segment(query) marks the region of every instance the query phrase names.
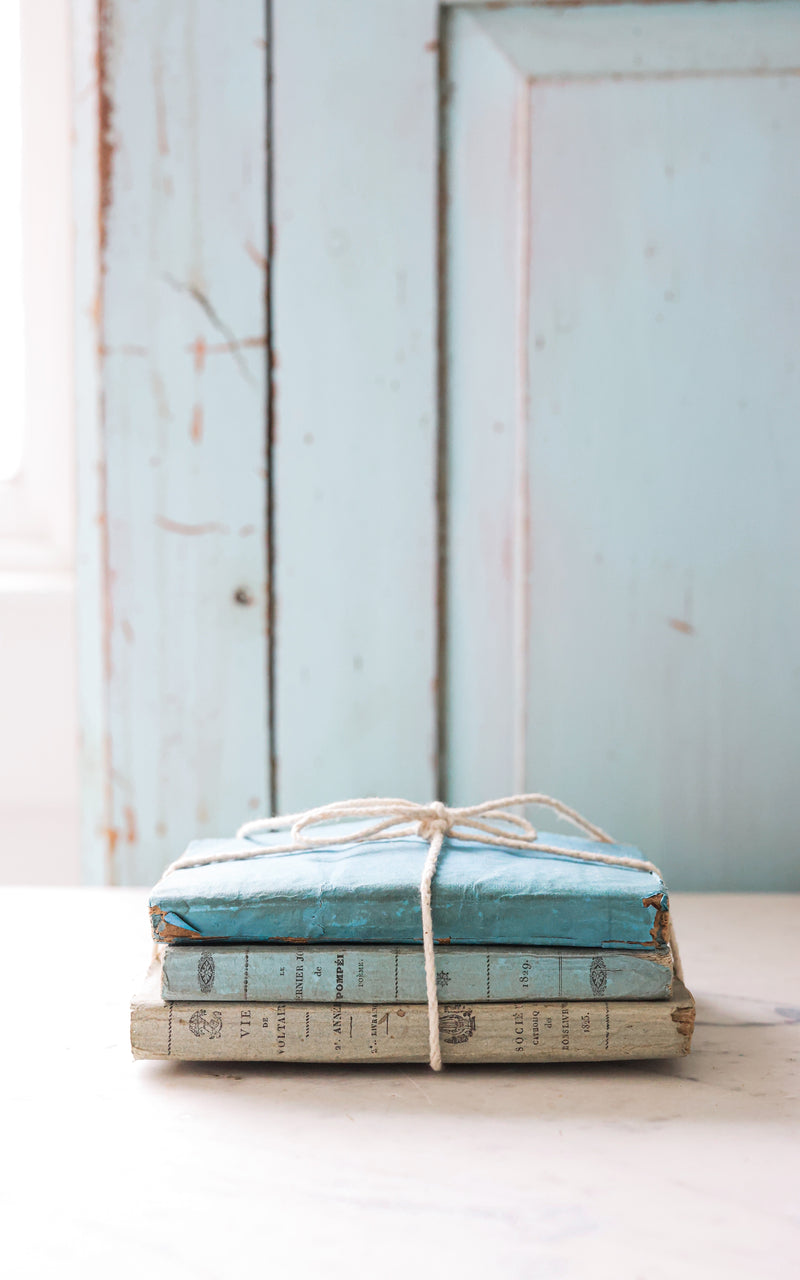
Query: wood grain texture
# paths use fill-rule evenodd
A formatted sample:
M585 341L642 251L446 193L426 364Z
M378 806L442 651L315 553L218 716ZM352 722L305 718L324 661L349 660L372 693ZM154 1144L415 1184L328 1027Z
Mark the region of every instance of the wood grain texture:
M519 717L527 711L514 658L513 631L518 612L514 553L519 549L517 463L519 364L521 352L517 303L520 278L519 208L524 186L518 142L528 99L520 74L470 17L457 13L448 24L448 73L450 85L446 131L447 257L445 304L447 339L447 519L448 523L447 722L449 800L463 805L517 790L515 750Z
M572 10L561 14L518 8L456 16L475 48L482 33L485 65L502 56L530 99L530 251L523 291L508 278L508 245L519 239L510 190L492 236L479 223L485 187L474 155L479 121L505 117L505 182L512 183L513 123L509 85L457 62L449 129L453 177L449 224L451 406L480 406L450 418L451 521L467 521L480 473L487 483L480 501L487 529L451 539L451 705L468 688L486 718L464 718L452 753L451 788L457 798L499 791L497 742L514 739L519 683L512 680L520 633L508 577L516 556L530 563L526 645L526 784L565 797L621 839L631 839L660 865L671 884L787 888L796 883L799 676L794 641L800 621L792 571L800 536L790 476L797 476L800 378L793 344L800 325L800 263L794 225L800 190L796 137L800 122L800 5L717 5ZM486 366L507 367L509 337L526 348L529 395L524 466L530 519L523 549L506 550L521 458L491 439L491 423L509 417L509 396L464 349L465 313L487 334ZM525 288L531 301L525 318L512 309ZM470 582L493 584L470 597ZM513 783L508 749L500 758Z
M87 878L150 881L191 836L229 832L250 813L269 809L271 757L281 810L366 791L428 799L436 790L437 644L445 661L446 798L462 802L527 786L551 790L647 850L674 884L784 887L795 883L798 670L792 646L799 620L788 567L800 542L789 478L796 473L798 263L793 222L800 187L793 139L800 124L800 5L787 3L447 6L443 49L433 0L273 1L273 243L267 235L267 6L255 1L103 0L100 83L94 82L90 0L76 4L77 267L82 705ZM436 636L437 287L447 323L445 520L450 554L445 636ZM275 634L268 640L265 256L272 248ZM452 96L444 116L445 206L437 211L437 80L442 56ZM447 251L437 286L437 217L446 212Z
M332 6L325 0L276 0L274 7L274 145L276 233L273 304L275 379L276 744L278 808L288 811L348 795L395 794L425 800L435 792L436 388L436 7L427 0L381 5L362 0Z
M265 12L258 0L202 3L110 0L101 7L100 297L104 448L105 674L108 732L106 748L108 876L120 882L150 880L196 833L225 831L268 802L265 510L265 334L266 135Z

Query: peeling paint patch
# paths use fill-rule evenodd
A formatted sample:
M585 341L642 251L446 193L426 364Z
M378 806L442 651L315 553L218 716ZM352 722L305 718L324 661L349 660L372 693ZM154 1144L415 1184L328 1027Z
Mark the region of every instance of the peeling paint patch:
M190 437L194 444L201 444L203 437L203 425L204 421L202 405L195 405L193 410L192 419L190 427Z
M167 118L163 79L163 69L160 61L155 65L154 74L155 108L158 153L162 156L169 155L169 145L167 131Z
M231 354L240 349L255 348L262 348L266 346L266 336L256 336L252 337L246 337L238 341L210 344L205 349L211 354L223 353L224 354Z
M694 626L686 620L674 618L670 618L667 623L671 628L685 635L695 635L696 633Z
M187 294L197 303L213 326L226 340L218 349L228 351L236 362L244 379L254 386L254 381L242 354L242 347L265 344L265 338L239 340L231 329L222 319L207 296L199 286L191 282L182 282L167 272L163 272L161 277L168 286L177 292Z
M205 360L207 349L207 343L201 334L188 349L194 355L194 371L199 374L203 372L205 365Z
M244 243L245 252L260 269L266 270L268 266L268 261L264 254L259 251L249 240Z
M137 825L134 811L130 806L126 806L123 810L124 825L124 839L127 844L132 845L136 843L137 839Z
M231 529L227 526L219 522L211 522L195 524L188 524L172 520L162 516L156 516L154 521L157 526L165 531L188 536L199 536L214 533L229 534Z
M101 272L105 271L105 252L107 244L108 220L113 198L113 175L116 144L113 127L113 103L110 91L110 63L112 48L111 6L108 0L98 0L98 31L97 64L99 95L98 148L99 180L99 239Z

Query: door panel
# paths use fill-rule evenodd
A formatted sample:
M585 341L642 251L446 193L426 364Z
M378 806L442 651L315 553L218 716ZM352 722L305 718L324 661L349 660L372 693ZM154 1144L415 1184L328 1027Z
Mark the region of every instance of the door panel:
M800 4L438 5L432 0L237 0L109 1L101 6L100 85L78 83L78 388L81 482L82 676L87 875L122 881L150 880L191 836L227 832L256 810L290 810L339 796L375 792L470 801L524 787L553 791L648 852L680 887L796 887L798 735L797 560L798 389ZM100 108L100 145L91 182L84 159L96 142L83 103ZM85 69L94 66L82 18L75 30Z
M450 585L449 744L454 799L525 787L554 792L621 837L637 842L682 886L787 887L794 881L799 810L795 780L800 766L796 490L798 467L800 264L795 212L800 205L800 27L798 5L729 5L538 12L531 8L454 15L450 32L452 94L448 119L448 413Z

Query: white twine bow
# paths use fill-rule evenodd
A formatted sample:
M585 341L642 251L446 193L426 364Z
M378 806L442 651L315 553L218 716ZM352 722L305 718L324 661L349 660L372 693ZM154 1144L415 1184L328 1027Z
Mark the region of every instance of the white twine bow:
M471 806L449 807L438 801L425 804L394 798L367 798L339 801L296 814L257 819L241 825L236 837L250 839L262 832L289 830L288 843L266 846L254 841L252 850L223 850L207 854L185 855L166 868L165 876L176 870L219 862L244 860L257 856L297 852L338 845L392 840L408 836L418 836L429 844L420 883L426 987L429 1024L430 1065L436 1072L442 1069L437 985L431 897L433 880L445 836L506 848L555 854L581 862L595 862L647 871L662 876L657 867L649 861L593 850L577 850L540 842L537 830L526 818L508 810L528 805L548 808L599 843L614 844L611 837L572 808L543 793L516 795ZM308 828L345 819L372 819L371 825L338 836L326 831L315 838L307 836ZM680 961L671 924L670 935L676 973L681 976Z

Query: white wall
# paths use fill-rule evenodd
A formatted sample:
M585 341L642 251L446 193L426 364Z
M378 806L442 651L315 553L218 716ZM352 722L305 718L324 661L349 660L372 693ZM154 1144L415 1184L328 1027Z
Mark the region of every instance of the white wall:
M25 326L27 426L26 452L20 476L0 494L0 883L76 883L78 879L78 736L75 619L74 445L72 355L71 98L69 0L20 0L22 53L23 209L25 315L15 319Z
M75 594L72 580L41 581L31 577L25 582L0 581L0 883L65 884L78 882L78 809L75 620Z

